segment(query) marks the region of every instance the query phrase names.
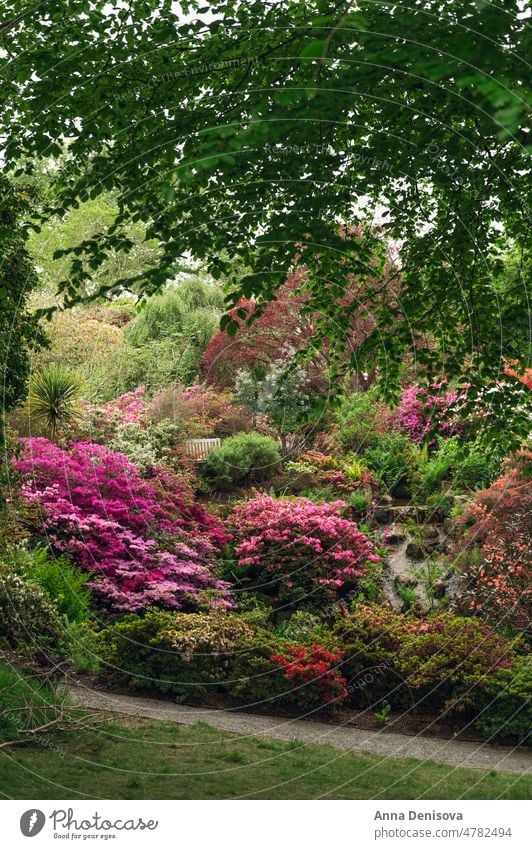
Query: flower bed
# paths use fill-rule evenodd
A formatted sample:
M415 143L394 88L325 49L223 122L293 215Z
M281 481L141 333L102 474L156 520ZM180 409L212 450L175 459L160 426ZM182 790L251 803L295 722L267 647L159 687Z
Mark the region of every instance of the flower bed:
M24 455L13 463L23 478L22 495L27 502L37 504L42 512L42 526L38 530L48 538L57 551L67 554L73 562L93 573L91 586L105 605L115 610L134 611L152 605L174 608L192 608L207 600L214 606L231 604L227 584L214 577L212 568L217 548L225 544L227 537L221 525L195 501L185 482L176 475L164 469L155 469L149 480L144 480L135 466L123 455L93 443L74 443L66 450L44 439L24 440Z
M236 506L229 520L229 526L236 538L235 556L238 566L248 571L265 593L276 596L282 601L298 601L305 606L313 606L326 599L349 591L366 572L367 564L379 561L371 541L353 522L343 517L344 501L317 504L307 499L277 500L269 496L260 496Z

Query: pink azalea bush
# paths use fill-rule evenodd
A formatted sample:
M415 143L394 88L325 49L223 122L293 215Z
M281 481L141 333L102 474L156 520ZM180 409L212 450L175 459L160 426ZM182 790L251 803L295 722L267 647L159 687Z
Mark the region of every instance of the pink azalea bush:
M238 564L258 580L260 590L277 596L283 600L298 600L312 604L352 588L365 573L368 564L379 560L369 538L359 530L354 522L343 517L342 512L346 505L341 501L317 504L305 498L289 500L276 500L268 496L260 496L236 506L230 519L230 527L236 538L235 556Z
M228 537L220 523L196 503L186 481L166 469L155 468L148 479L143 479L138 470L124 455L94 443L73 443L66 450L43 438L23 439L23 457L14 460L14 465L23 478L22 497L40 508L42 519L41 529L57 551L67 554L73 562L94 574L90 584L106 606L119 611L136 611L150 605L179 609L196 606L207 598L213 606L231 605L227 584L215 578L211 570L217 548L226 544Z
M437 429L441 436L448 437L459 431L459 425L453 413L459 399L457 394L448 390L444 390L444 383L433 384L429 389L417 385L403 390L397 410L395 411L394 422L396 428L405 433L416 443L422 442L429 433Z
M148 404L145 398L145 394L146 390L144 386L139 386L134 390L126 393L101 406L104 413L113 419L117 419L119 424L135 424L141 422L146 415L148 408Z
M135 389L101 405L96 405L84 399L81 403L82 415L72 428L70 435L74 440L107 443L115 437L120 428L127 426L143 426L146 422L149 409L149 405L145 397L146 390L144 386L140 386Z

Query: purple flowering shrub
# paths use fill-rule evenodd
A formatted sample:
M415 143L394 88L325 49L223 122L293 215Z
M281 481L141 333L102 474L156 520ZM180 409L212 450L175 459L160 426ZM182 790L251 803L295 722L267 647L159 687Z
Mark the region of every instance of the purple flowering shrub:
M255 578L261 591L277 596L280 600L297 601L313 605L351 590L366 572L368 564L378 562L371 540L359 530L356 524L341 514L346 506L341 500L331 503L315 503L305 498L286 500L276 500L268 496L260 496L236 506L230 519L230 527L236 538L235 556L238 566Z
M444 389L444 383L439 383L427 388L416 385L403 390L394 418L394 424L397 429L407 434L414 442L419 443L425 439L427 435L437 429L440 435L445 438L452 436L460 431L460 425L456 418L457 402L461 399L456 393Z
M67 450L43 438L24 439L22 456L13 462L22 479L22 498L39 507L42 520L41 532L46 535L56 551L67 554L73 562L92 573L90 585L106 607L119 611L136 611L151 605L177 609L195 607L207 599L212 606L231 606L227 583L215 578L211 570L217 549L227 543L228 537L220 522L194 501L193 494L184 479L161 467L153 469L148 479L142 479L138 469L126 457L99 444L83 442L71 443Z

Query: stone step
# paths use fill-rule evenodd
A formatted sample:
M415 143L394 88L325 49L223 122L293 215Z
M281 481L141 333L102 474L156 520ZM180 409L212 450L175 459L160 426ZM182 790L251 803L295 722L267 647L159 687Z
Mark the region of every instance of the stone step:
M423 522L428 519L435 523L437 515L432 507L423 505L419 506L413 505L394 505L382 504L377 507L375 513L375 519L378 524L388 524L403 523L409 520L413 520L417 522Z

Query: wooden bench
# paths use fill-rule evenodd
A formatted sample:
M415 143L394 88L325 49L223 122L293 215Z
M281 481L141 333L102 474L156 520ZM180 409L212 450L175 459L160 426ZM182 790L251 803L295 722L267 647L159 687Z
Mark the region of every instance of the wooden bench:
M202 439L190 439L185 442L187 455L196 462L203 462L211 452L221 446L221 438L204 438Z

